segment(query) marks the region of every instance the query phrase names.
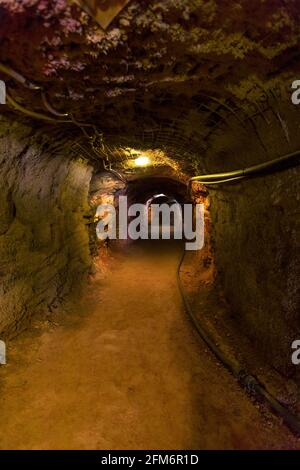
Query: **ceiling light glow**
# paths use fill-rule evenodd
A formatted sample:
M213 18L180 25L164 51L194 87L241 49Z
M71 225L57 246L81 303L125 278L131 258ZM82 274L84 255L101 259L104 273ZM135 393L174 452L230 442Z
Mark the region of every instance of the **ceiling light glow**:
M135 165L138 166L142 166L140 167L146 166L150 164L150 161L149 157L145 156L140 156L134 160Z

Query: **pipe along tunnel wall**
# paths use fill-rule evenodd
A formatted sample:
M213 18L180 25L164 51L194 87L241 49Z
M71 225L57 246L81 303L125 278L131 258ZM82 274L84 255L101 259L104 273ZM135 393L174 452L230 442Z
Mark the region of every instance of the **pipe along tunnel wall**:
M86 161L73 158L67 143L60 132L57 136L46 137L43 130L33 132L30 127L11 121L7 118L1 118L0 152L1 192L0 248L1 270L0 325L1 337L14 335L26 325L31 316L41 311L52 309L76 287L83 282L91 264L89 225L91 210L89 203L90 183L93 169ZM271 365L284 375L292 375L298 370L290 363L291 342L297 338L299 322L299 247L297 217L299 206L295 185L299 185L299 167L268 176L220 188L210 188L211 212L213 225L213 241L218 273L241 333L249 336L253 341L253 345ZM233 136L228 149L228 163L224 163L224 143L221 138L217 141L222 150L212 147L209 162L209 171L214 171L216 167L223 171L263 161L263 156L257 157L257 143L253 141L253 147L244 141ZM267 142L269 137L269 158L300 148L300 142L294 142L293 146L282 145L282 135L276 140L266 127L265 132Z

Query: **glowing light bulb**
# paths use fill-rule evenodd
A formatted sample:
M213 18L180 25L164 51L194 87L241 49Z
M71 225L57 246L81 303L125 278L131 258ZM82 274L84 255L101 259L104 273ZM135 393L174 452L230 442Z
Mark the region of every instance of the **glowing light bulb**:
M136 166L147 166L150 162L150 161L149 157L145 156L140 156L134 160Z

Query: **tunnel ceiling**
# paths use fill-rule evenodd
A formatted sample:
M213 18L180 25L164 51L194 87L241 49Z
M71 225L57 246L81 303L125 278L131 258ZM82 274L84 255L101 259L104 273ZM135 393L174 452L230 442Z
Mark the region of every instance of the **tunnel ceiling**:
M53 107L59 111L72 112L76 119L92 122L107 134L107 140L130 135L138 141L142 137L148 146L169 145L183 153L201 148L205 151L209 141L216 129L227 126L228 116L233 118L233 125L242 126L246 121L262 111L262 103L267 90L276 91L284 83L289 83L299 69L300 9L298 0L240 0L235 2L223 0L165 0L129 1L105 31L78 5L66 0L0 0L1 29L0 34L0 56L2 62L43 87ZM39 92L26 89L12 80L7 80L8 88L14 99L28 108L45 112Z

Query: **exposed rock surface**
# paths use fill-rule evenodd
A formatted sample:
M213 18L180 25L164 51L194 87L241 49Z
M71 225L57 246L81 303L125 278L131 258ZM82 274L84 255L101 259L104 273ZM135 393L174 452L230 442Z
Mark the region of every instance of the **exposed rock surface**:
M88 194L91 168L78 160L72 160L71 156L63 146L61 141L54 142L41 131L32 131L31 127L22 126L2 118L0 125L0 161L1 201L0 248L1 283L0 288L0 333L13 334L25 325L27 320L35 313L56 307L58 302L69 292L75 280L79 282L82 275L86 271L89 264L89 239L86 225L89 208L88 203Z
M28 78L42 85L55 106L63 110L72 111L78 116L96 122L99 127L125 133L135 131L136 126L156 128L175 125L175 121L184 119L194 109L195 126L180 125L181 133L189 139L208 135L210 128L229 112L209 97L215 96L243 114L242 108L247 108L280 78L285 80L295 76L299 68L299 24L300 12L297 0L282 1L278 0L241 0L233 2L221 0L132 0L115 19L105 33L83 10L65 0L0 0L1 29L0 34L0 60L11 66ZM9 81L9 87L15 88L14 95L23 99L29 107L43 108L39 93L33 93Z
M65 0L0 0L0 60L43 86L54 108L73 112L77 118L92 122L104 132L105 141L115 148L125 145L120 136L126 136L126 145L138 141L142 148L163 149L183 163L190 174L236 169L268 160L300 148L299 131L299 110L290 103L291 81L299 77L300 11L298 0L240 0L236 1L132 0L104 33L85 12ZM236 311L236 320L274 367L285 373L292 373L289 355L291 339L297 339L299 324L299 252L297 236L299 229L297 170L284 173L216 191L210 190L217 263L227 296ZM26 305L31 298L34 284L39 293L33 295L42 302L45 279L53 279L46 287L53 286L53 298L62 278L60 274L67 266L74 275L86 263L87 237L80 212L60 213L58 207L65 202L73 207L82 207L89 169L82 170L59 150L51 158L6 135L19 130L4 128L3 152L1 158L13 158L4 174L4 188L1 192L0 237L10 243L2 262L17 264L8 268L11 292L4 286L3 326L10 322L7 298L15 299L11 305L17 305L14 315L19 318L27 314ZM28 108L46 112L39 93L28 90L5 77L11 94ZM19 279L28 271L28 258L44 272L53 261L48 275L41 280L30 272L28 284ZM50 217L42 224L38 222L45 214L44 191L50 191L53 205L49 204ZM33 187L28 172L39 180L44 173L43 187ZM58 221L54 228L61 224L57 234L52 236L48 223L51 218ZM69 241L75 245L71 259ZM57 257L58 250L64 249L62 257ZM50 190L53 179L59 183ZM60 230L71 235L65 239Z

